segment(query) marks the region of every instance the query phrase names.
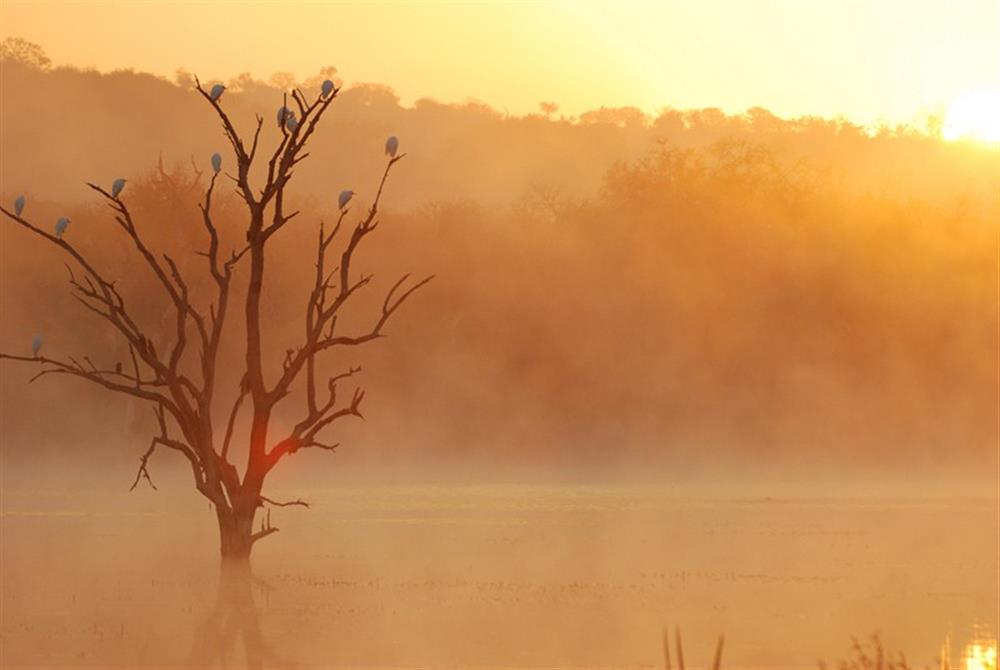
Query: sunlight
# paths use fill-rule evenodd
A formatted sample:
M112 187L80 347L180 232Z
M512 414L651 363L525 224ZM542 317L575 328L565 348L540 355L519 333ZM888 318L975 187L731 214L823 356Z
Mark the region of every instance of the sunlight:
M997 670L997 647L995 642L986 642L978 641L967 644L962 655L963 670Z
M1000 91L980 91L963 96L950 105L943 127L943 137L948 140L971 139L990 142L1000 142Z

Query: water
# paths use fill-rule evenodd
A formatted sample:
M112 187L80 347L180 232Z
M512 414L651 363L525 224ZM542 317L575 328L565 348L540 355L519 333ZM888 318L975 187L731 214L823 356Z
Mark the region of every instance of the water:
M661 626L681 626L688 667L709 664L717 635L726 633L724 667L801 668L847 656L851 638L879 631L887 648L904 651L914 667L935 666L946 634L957 649L975 628L998 631L998 537L996 500L969 498L908 499L885 497L780 495L739 497L645 486L410 486L271 492L310 499L312 508L275 509L271 521L282 530L258 544L254 560L253 608L231 619L216 607L217 561L213 514L194 495L179 491L138 492L129 496L101 493L5 493L3 504L2 660L4 667L177 667L214 665L223 646L231 667L258 658L265 667L335 668L516 667L661 667ZM236 633L249 631L252 642L246 645Z

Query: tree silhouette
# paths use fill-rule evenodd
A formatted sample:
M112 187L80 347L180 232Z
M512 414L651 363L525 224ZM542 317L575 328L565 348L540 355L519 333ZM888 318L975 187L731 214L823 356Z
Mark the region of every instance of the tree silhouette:
M46 54L43 48L39 45L19 37L7 37L0 45L0 61L11 60L41 70L48 70L51 65L51 60Z
M115 280L68 237L50 233L2 206L5 217L62 250L69 258L70 283L75 298L84 308L110 325L129 347L131 364L105 369L92 363L90 357L60 359L38 354L27 356L2 353L0 358L42 366L32 380L49 375L68 375L151 404L159 428L142 455L132 488L145 479L154 489L148 461L159 447L177 452L189 462L197 490L211 502L217 515L223 558L245 563L257 541L276 532L268 513L258 529L253 528L257 511L265 506L308 505L302 500L278 502L263 495L265 478L284 458L302 449L336 449L323 433L338 419L360 415L364 391L356 387L347 402L340 401L339 386L361 370L353 366L320 382L316 357L336 348L359 346L381 337L389 320L409 297L433 278L410 282L407 274L394 283L368 326L359 332L342 332L337 320L343 309L374 277L353 272L352 259L364 240L378 227L379 203L391 169L405 154L389 158L371 206L351 229L343 244L334 244L350 209L344 206L331 229L321 223L317 235L314 281L306 301L304 342L286 351L275 379L268 379L262 335L261 299L266 277L266 250L270 241L300 212L288 211L285 194L295 169L309 154L303 151L340 88L310 102L298 88L283 103L298 108L298 124L280 124L281 139L261 169L265 182L258 188L251 183L251 170L262 155L260 141L264 118L258 115L249 144L237 131L219 100L214 100L196 79L195 88L218 115L236 162L235 174L224 173L234 184L247 218L245 241L226 255L211 211L220 170L213 174L198 209L208 240L205 250L194 252L206 259L212 294L207 310L196 306L192 288L174 257L150 249L123 196L88 183L114 211L114 218L142 262L152 272L170 305L174 331L167 346L159 346L135 318ZM213 420L224 328L232 308L234 273L249 263L244 307L245 368L224 425ZM300 420L280 440L269 439L272 413L304 377L305 407ZM242 475L232 460L230 448L241 409L249 397L251 409L246 463ZM339 249L339 262L330 260Z

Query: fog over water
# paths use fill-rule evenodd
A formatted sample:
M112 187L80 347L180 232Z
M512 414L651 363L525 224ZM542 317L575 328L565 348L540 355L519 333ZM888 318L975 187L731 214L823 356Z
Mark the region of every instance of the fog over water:
M978 627L997 630L996 499L963 497L922 499L881 496L758 495L735 488L598 485L354 485L342 481L334 488L280 491L310 498L313 508L275 511L282 532L262 542L255 553L255 613L238 630L259 629L259 641L248 651L234 630L225 652L230 664L259 655L266 667L509 667L648 666L660 664L660 627L667 623L681 625L689 667L708 665L717 634L726 632L726 667L814 667L817 660L845 657L851 636L880 631L888 648L905 651L916 668L934 664L947 634L958 649ZM212 618L218 572L213 514L191 496L142 492L130 495L89 491L85 493L12 494L4 497L4 660L12 666L83 667L215 667L197 649L197 635Z

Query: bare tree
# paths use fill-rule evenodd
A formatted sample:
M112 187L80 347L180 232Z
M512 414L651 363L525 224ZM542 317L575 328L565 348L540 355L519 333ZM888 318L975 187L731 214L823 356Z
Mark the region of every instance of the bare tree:
M239 248L224 254L212 213L213 196L220 173L213 174L199 206L200 218L208 239L204 252L212 295L207 309L197 307L178 263L167 254L158 254L148 246L123 197L89 183L114 211L114 220L126 235L141 262L153 273L169 305L175 327L169 343L158 347L132 316L116 280L90 260L83 250L62 236L52 234L1 206L5 217L66 253L73 295L83 307L110 325L129 347L131 365L105 369L91 363L91 357L59 359L44 355L22 356L4 353L0 357L42 367L32 380L49 375L68 375L152 405L158 427L141 458L132 489L144 479L153 487L148 461L158 448L177 452L189 462L196 489L212 503L218 519L222 558L246 562L255 543L277 531L267 516L255 530L256 512L265 506L307 505L303 500L277 502L263 495L265 478L284 458L302 449L336 449L324 434L337 419L360 415L364 391L356 387L345 402L338 389L360 370L353 366L321 382L316 359L332 349L362 345L381 337L389 320L412 294L433 278L412 282L406 274L392 285L367 327L359 332L341 332L337 321L343 307L372 281L372 275L356 274L351 265L359 246L377 228L380 199L391 169L405 154L389 158L371 206L348 231L343 243L333 244L350 210L342 207L336 223L330 229L320 223L315 256L315 277L306 302L303 342L285 353L278 373L267 379L261 323L261 296L265 286L266 246L299 212L287 210L285 193L296 166L308 156L305 147L340 88L310 102L297 88L285 102L298 108L298 124L281 124L281 140L260 169L266 177L261 188L251 185L251 169L261 155L259 142L264 120L259 115L249 144L237 131L219 101L213 99L196 79L195 88L218 115L235 159L236 173L227 173L247 211L246 235ZM245 368L223 426L216 425L212 416L217 393L218 361L226 320L230 313L234 272L249 263L245 303ZM289 433L273 441L268 434L274 408L290 395L294 383L304 383L305 408ZM242 407L248 398L250 407L246 464L241 474L232 461L230 447Z

